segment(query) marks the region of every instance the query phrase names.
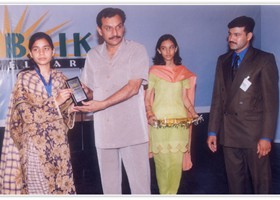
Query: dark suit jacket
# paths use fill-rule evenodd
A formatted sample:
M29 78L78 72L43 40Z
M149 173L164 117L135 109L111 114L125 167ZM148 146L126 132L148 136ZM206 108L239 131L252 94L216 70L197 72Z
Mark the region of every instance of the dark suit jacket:
M279 101L278 76L278 70L274 56L275 55L250 47L249 48L240 65L234 80L232 82L231 75L232 51L220 56L217 63L210 115L208 131L218 133L220 137L220 144L230 147L245 148L255 147L260 138L268 138L273 139L275 135L277 121ZM240 87L244 79L249 76L249 81L253 84L244 92Z

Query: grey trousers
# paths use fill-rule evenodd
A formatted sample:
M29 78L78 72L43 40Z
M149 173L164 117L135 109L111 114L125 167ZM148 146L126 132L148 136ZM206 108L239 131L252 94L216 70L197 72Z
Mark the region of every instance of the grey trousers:
M100 172L103 191L104 194L122 194L122 190L121 186L122 180L122 168L121 162L123 162L128 178L130 189L132 194L151 194L150 185L150 169L148 153L148 143L144 143L142 144L135 145L114 149L105 149L97 148L97 152Z

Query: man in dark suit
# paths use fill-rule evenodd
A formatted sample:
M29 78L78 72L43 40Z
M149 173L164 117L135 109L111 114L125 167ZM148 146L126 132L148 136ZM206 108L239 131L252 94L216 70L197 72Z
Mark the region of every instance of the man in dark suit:
M273 54L262 51L251 46L251 41L253 37L253 31L255 23L253 19L245 16L241 16L231 21L228 25L228 43L230 51L218 58L210 114L207 144L212 152L217 152L217 135L223 148L226 169L229 188L229 192L233 194L245 194L245 189L246 177L251 177L254 193L259 193L266 194L271 192L271 171L269 157L269 153L271 150L271 143L274 137L276 129L279 103L278 76L278 70L275 59Z

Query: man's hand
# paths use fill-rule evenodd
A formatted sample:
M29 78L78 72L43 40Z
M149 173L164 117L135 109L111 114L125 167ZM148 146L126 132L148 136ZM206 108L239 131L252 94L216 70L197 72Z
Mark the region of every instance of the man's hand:
M133 96L137 94L138 94L142 81L142 79L137 79L135 80L129 80L128 83L119 90L109 97L102 101L91 100L86 102L82 102L84 106L76 106L74 107L75 111L90 112L95 112L106 109L107 108L129 99ZM90 90L86 91L89 95L94 93L88 88ZM88 96L88 98L92 98L92 94L91 96ZM82 86L87 90L85 85Z
M271 150L271 142L268 142L270 141L260 139L257 146L257 153L259 157L260 158L264 156L268 155Z
M82 101L83 106L75 106L74 109L75 111L88 112L96 112L100 110L106 109L107 107L106 103L104 102L106 101L100 101L90 100L92 101L88 101L86 102Z
M212 152L216 152L217 150L217 136L208 136L207 143L209 148Z
M83 88L89 100L92 100L93 98L93 91L89 88L83 83L80 84L82 84L82 88Z

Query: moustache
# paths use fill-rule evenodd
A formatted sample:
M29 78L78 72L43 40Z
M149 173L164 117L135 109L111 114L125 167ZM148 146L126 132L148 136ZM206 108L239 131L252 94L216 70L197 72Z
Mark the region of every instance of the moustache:
M227 42L230 44L238 44L232 41Z
M119 36L112 36L114 37L110 37L109 40L118 39L122 38Z

